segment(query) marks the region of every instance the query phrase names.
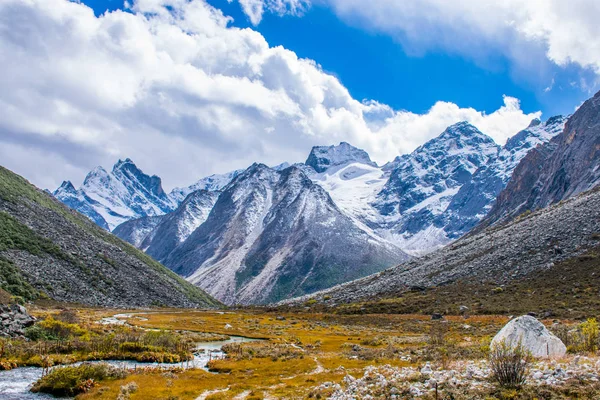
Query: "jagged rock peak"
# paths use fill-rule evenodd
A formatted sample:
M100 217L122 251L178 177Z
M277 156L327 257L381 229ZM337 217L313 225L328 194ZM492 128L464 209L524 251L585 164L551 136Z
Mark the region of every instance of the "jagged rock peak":
M62 192L76 192L76 190L72 182L67 180L68 181L63 181L59 188L55 191L55 193Z
M346 142L342 142L336 146L317 146L313 147L305 164L313 168L316 172L321 173L332 167L339 166L354 162L375 166L376 168L377 164L371 160L369 154L365 151L355 147Z

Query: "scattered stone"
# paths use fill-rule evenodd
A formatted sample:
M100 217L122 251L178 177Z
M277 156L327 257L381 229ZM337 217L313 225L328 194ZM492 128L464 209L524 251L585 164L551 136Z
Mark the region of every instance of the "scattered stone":
M440 320L444 318L442 314L438 313L433 313L431 317L432 320Z
M492 340L491 347L496 346L503 342L513 347L521 345L535 357L555 358L559 358L564 356L566 352L566 347L562 341L548 330L543 324L536 319L528 315L516 318L512 320L504 326Z

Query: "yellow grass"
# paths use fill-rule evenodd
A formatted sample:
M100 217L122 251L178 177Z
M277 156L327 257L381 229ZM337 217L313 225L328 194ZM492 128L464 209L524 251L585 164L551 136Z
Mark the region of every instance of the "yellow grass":
M321 314L275 314L247 311L228 311L224 312L202 311L161 310L149 312L127 319L128 323L144 328L178 330L223 334L268 339L264 344L288 344L303 350L300 356L291 359L273 358L230 359L214 361L210 366L221 373L213 373L202 370L193 370L177 373L145 372L131 375L125 379L101 383L90 392L77 397L83 399L114 399L118 396L121 386L134 381L139 388L130 399L190 399L205 398L213 400L234 398L239 395L246 399L281 398L294 399L307 398L315 387L325 382L340 382L347 373L360 377L367 365L380 365L409 366L409 362L396 357L369 359L356 358L350 350L356 345L364 349L384 349L390 341L399 349L424 349L433 322L428 317L420 315L378 315L344 316ZM498 330L506 321L506 317L478 316L465 320L461 317L449 317L447 339L460 347L473 348L481 346L480 341L489 341L489 334ZM89 323L124 311L84 309L79 312L80 317ZM36 310L37 315L54 311ZM385 344L373 338L385 339ZM471 325L467 330L465 324Z

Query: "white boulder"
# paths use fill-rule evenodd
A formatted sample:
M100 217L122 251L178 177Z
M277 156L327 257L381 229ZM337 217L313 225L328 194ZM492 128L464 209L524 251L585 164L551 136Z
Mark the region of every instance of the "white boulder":
M513 319L504 326L493 339L491 344L491 348L504 342L514 348L520 344L526 350L530 352L532 356L539 358L559 358L565 355L567 349L563 342L556 336L546 329L544 325L535 318L527 315Z

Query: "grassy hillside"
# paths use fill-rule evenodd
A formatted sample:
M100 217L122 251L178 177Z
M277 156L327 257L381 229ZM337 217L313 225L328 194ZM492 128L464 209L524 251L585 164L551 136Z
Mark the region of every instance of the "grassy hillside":
M109 269L122 268L122 262L131 263L131 257L151 269L161 277L172 283L174 287L190 301L200 306L212 307L219 306L219 302L137 249L100 228L85 217L66 207L47 194L37 188L21 177L0 166L0 287L12 294L30 299L39 295L40 290L38 281L37 289L33 289L29 278L9 256L12 251L19 251L50 260L54 260L67 264L83 273L88 273L91 278L97 278L92 271L86 271L91 263L103 263ZM89 235L95 248L107 249L94 255L91 261L88 256L85 260L78 253L78 247L68 248L71 243L56 243L65 230L78 239ZM60 230L53 231L53 222L44 221L43 229L35 229L29 226L28 222L55 217ZM106 254L117 249L117 257L111 257ZM109 281L110 275L104 280Z

